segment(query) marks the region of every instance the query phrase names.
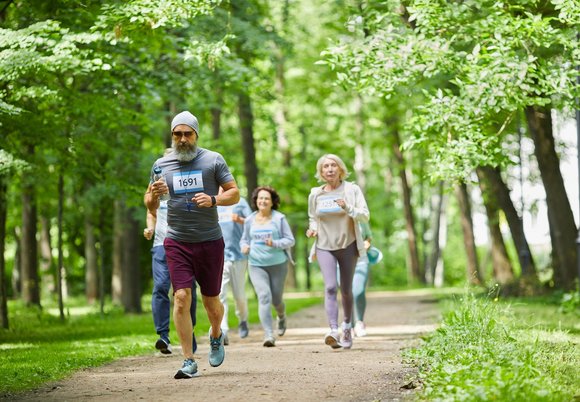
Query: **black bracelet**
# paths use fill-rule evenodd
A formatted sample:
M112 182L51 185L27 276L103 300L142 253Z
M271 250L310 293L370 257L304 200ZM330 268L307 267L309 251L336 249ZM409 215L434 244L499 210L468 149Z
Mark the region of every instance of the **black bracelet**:
M215 206L217 203L216 197L212 195L213 196L209 196L211 197L212 206Z

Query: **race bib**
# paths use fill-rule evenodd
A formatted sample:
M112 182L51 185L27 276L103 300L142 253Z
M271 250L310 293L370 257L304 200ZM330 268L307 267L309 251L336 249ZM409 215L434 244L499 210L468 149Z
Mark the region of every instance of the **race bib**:
M272 239L272 235L273 233L272 229L260 229L258 230L254 230L252 235L253 235L254 244L258 245L259 244L264 245L267 243L265 243L267 239Z
M334 214L344 212L342 208L335 202L336 196L321 196L317 198L317 210L319 214Z
M174 193L177 194L191 193L202 192L204 189L202 175L202 170L196 170L194 171L184 172L180 172L173 174L173 183Z

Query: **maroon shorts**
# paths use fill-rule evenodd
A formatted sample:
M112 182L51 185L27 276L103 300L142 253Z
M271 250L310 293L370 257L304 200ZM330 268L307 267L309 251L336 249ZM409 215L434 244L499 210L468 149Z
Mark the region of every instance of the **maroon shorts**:
M167 238L163 241L172 285L174 292L180 289L191 288L192 281L195 279L199 285L201 294L208 297L219 296L221 289L222 278L224 259L224 243L223 238L211 241L196 243L188 243Z

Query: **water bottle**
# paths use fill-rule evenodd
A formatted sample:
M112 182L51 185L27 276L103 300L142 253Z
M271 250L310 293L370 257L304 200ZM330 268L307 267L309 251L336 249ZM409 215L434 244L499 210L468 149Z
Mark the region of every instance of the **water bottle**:
M165 181L165 177L163 176L161 168L157 166L155 166L153 170L154 176L153 175L154 181L162 180ZM160 201L166 201L170 199L170 195L171 194L167 193L160 196Z

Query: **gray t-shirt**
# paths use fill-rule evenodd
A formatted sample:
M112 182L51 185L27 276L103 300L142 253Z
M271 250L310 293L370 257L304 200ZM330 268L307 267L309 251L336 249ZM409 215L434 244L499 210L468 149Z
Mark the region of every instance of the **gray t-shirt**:
M168 226L167 237L177 241L195 243L216 240L222 237L222 233L218 221L217 207L205 208L199 208L191 199L196 193L201 192L210 195L217 195L220 186L234 179L223 157L219 153L198 147L196 156L189 162L179 162L173 153L158 159L154 164L151 170L151 180L153 180L153 167L157 166L162 169L162 173L168 185L171 198L168 202Z

